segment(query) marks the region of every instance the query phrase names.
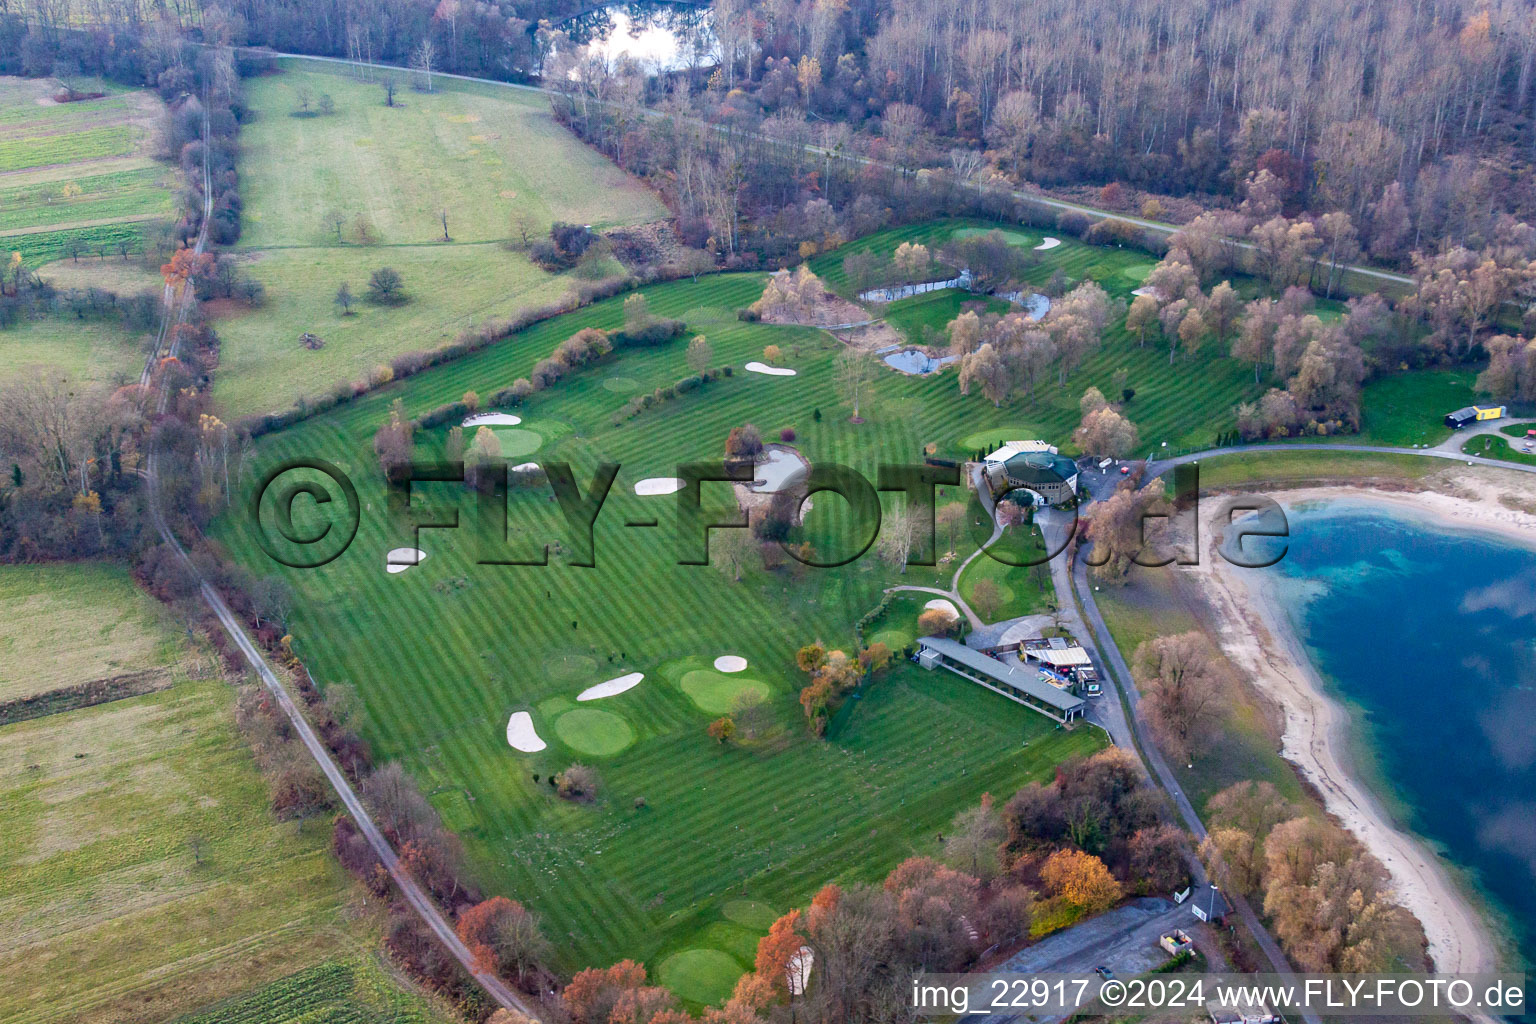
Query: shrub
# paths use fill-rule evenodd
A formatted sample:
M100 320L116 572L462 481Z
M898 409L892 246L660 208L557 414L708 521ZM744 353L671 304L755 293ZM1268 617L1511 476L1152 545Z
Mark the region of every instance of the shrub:
M797 437L797 433L793 427L784 427L779 433L780 440L784 443L793 443Z
M600 784L599 778L595 769L580 763L575 763L554 778L557 793L564 799L581 802L589 802L596 797Z

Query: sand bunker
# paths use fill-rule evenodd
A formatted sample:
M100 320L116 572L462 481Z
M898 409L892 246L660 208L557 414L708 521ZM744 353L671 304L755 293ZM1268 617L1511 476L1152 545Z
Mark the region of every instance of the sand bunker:
M538 470L541 466L536 462L525 462L512 467L513 472L528 472Z
M1052 237L1046 237L1042 242L1034 247L1034 250L1041 251L1053 249L1061 244L1060 239Z
M520 711L512 714L507 729L508 744L518 751L530 753L544 750L547 745L536 733L529 711Z
M789 958L786 969L788 989L791 995L800 995L804 993L808 984L814 961L814 952L809 946L803 946Z
M522 422L522 418L518 415L502 413L482 413L469 416L463 420L462 426L466 428L476 427L484 425L489 426L516 426Z
M1149 286L1143 286L1132 291L1132 294L1138 296L1151 296L1155 298L1159 297L1156 288Z
M647 478L636 483L634 490L637 495L648 496L672 494L682 489L686 483L681 478Z
M959 618L959 613L957 608L950 600L942 598L935 598L927 602L924 606L924 610L936 610L941 611L950 616L955 618Z
M427 557L426 552L415 548L405 547L390 550L386 556L386 571L391 574L397 574L417 565Z
M576 700L582 702L600 699L623 693L636 686L643 680L644 674L640 672L633 672L590 687L577 696Z
M722 655L714 660L713 665L716 670L725 673L736 673L745 670L748 664L745 658L734 655Z
M745 369L751 372L775 376L797 376L797 371L791 368L773 367L759 361L752 361L745 364Z

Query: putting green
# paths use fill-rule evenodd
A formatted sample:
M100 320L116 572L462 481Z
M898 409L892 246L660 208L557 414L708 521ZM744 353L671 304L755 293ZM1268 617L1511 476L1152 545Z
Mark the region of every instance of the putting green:
M1035 236L1027 235L1019 232L1006 230L999 230L999 232L1010 245L1016 246L1037 244L1040 239ZM978 236L990 233L994 229L974 228L966 228L954 231L952 238L958 239Z
M1040 432L1038 427L1015 425L1003 425L974 432L961 440L960 445L967 449L983 449L992 450L1009 440L1020 440L1033 438Z
M580 654L566 654L561 657L547 661L543 666L546 673L551 677L563 680L588 679L597 672L597 664L594 658Z
M1121 273L1127 278L1138 283L1144 281L1154 267L1154 265L1149 263L1143 263L1139 264L1135 264L1122 268Z
M738 899L727 902L722 909L723 916L736 923L758 931L766 932L779 916L769 905L753 900Z
M913 642L913 636L905 631L895 628L883 630L874 634L869 638L871 642L883 642L893 654L898 654L909 644Z
M612 392L624 394L631 393L639 389L639 382L633 378L622 376L612 376L602 380L602 386Z
M700 709L709 714L727 714L733 710L737 697L742 693L753 692L766 700L770 693L770 688L759 680L724 674L710 670L701 669L688 672L682 678L679 685Z
M684 999L700 1005L717 1004L730 996L737 980L744 972L740 964L726 952L713 949L688 949L672 955L662 962L658 969L658 981Z
M504 458L512 458L531 454L539 450L543 443L543 437L536 431L519 428L502 428L493 431L501 447L501 453Z
M625 719L611 712L584 708L567 712L555 721L555 731L562 742L575 751L593 756L605 757L618 753L630 745L635 739L634 732Z

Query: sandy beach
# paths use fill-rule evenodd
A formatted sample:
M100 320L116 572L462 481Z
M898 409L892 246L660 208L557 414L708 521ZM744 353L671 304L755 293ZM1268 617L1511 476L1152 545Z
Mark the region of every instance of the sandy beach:
M1284 710L1282 753L1320 793L1328 810L1386 865L1399 899L1423 924L1435 969L1445 973L1495 970L1500 958L1494 932L1427 844L1397 828L1376 797L1349 772L1348 714L1327 694L1322 681L1266 583L1266 570L1237 569L1214 552L1221 531L1214 515L1203 527L1208 546L1200 565L1181 570L1198 581L1212 610L1225 652L1264 695ZM1457 468L1425 479L1429 489L1410 493L1344 486L1310 487L1270 494L1287 509L1309 501L1383 506L1536 546L1536 495L1536 479ZM1203 514L1216 513L1216 501L1203 502Z

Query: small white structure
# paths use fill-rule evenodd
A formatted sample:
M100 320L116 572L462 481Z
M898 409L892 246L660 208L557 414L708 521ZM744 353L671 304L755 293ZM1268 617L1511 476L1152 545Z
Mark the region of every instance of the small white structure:
M1017 454L1036 453L1058 454L1058 448L1042 440L1019 440L1005 442L1002 446L985 456L984 463L1005 463Z

